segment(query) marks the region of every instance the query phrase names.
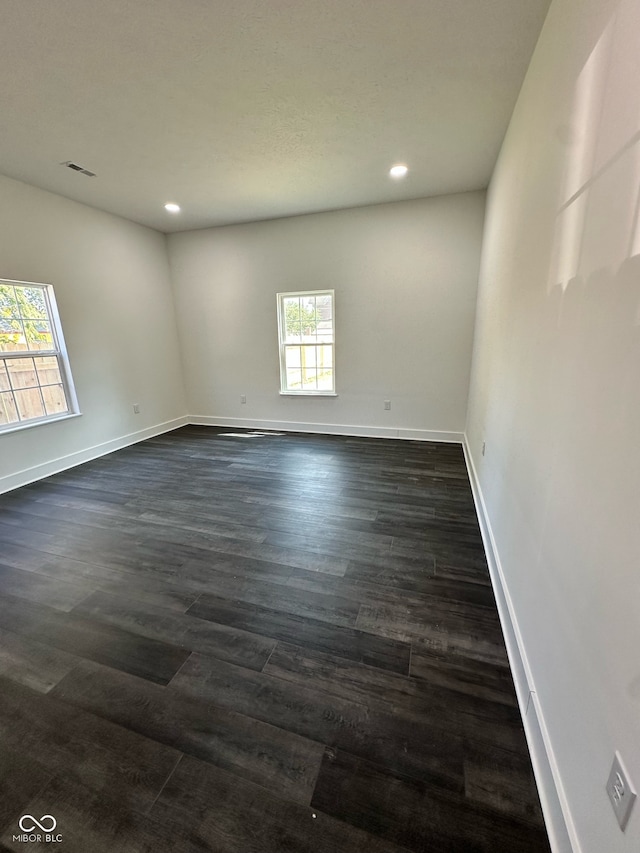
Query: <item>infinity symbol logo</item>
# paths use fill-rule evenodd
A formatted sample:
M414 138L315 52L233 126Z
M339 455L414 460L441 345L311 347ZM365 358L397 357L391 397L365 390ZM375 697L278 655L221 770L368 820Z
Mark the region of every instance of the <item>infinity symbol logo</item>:
M19 825L22 830L27 833L31 833L37 826L42 832L49 833L56 829L57 823L56 819L51 815L44 815L38 820L31 815L27 814L21 817L19 821ZM48 820L52 821L50 826L46 826L44 822ZM25 821L32 821L32 825L25 825Z

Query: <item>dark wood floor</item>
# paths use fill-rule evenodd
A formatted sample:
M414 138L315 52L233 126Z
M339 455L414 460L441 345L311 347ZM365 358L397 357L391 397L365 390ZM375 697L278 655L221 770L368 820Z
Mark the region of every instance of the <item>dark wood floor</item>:
M53 815L63 839L56 848L81 853L217 851L227 853L547 853L548 848L460 446L324 436L235 433L224 429L187 427L137 445L0 497L0 850L50 850L53 845L14 841L21 815Z

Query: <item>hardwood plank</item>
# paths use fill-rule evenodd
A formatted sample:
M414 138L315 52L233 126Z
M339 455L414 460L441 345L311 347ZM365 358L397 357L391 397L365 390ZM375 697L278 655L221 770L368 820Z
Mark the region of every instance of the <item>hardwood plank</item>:
M419 653L430 652L445 653L452 656L453 661L462 657L500 667L508 667L509 663L503 638L494 635L486 639L478 636L468 635L463 632L442 633L436 630L428 633L414 641L414 645Z
M345 559L364 559L368 556L374 560L380 559L390 553L391 542L377 542L369 537L367 542L349 540L327 537L326 532L313 536L310 530L305 529L303 533L294 533L278 531L268 533L264 539L265 545L287 548L291 548L320 555L331 555Z
M389 550L393 539L393 529L383 530L378 521L332 515L326 512L326 505L321 505L314 512L302 501L296 506L283 513L267 507L254 515L248 523L269 531L299 536L301 531L313 539L321 539L344 543L350 546L359 544L378 547L380 551Z
M435 576L435 556L425 553L422 557L418 558L391 555L383 560L350 560L344 576L348 581L374 583L379 585L392 587L396 589L421 592L424 587L424 582Z
M194 837L209 850L223 849L227 853L282 853L286 850L292 853L403 853L403 849L310 808L278 799L254 785L189 757L185 757L166 786L150 814L164 825L167 814L173 822L179 814L184 824L195 826Z
M306 576L318 581L314 591L289 587L287 583L290 576L279 578L269 578L265 581L260 580L258 576L247 577L243 575L231 577L218 574L210 576L207 585L207 592L232 600L259 605L294 615L348 627L354 627L361 605L351 597L341 595L338 587L334 586L334 578L298 570Z
M529 757L524 750L516 751L504 748L501 744L471 740L465 743L465 796L467 800L513 817L518 820L539 827L543 824L543 819Z
M247 499L247 504L252 508L261 507L277 508L287 513L299 507L303 502L310 509L315 510L321 508L322 512L330 516L336 516L340 518L348 518L373 521L376 517L377 510L369 506L362 506L356 503L335 497L327 502L309 500L308 496L299 495L294 497L276 497L264 496L254 493Z
M71 522L67 506L61 506L54 503L32 500L13 509L3 509L2 521L20 526L24 525L47 531L64 529L66 525L89 527L109 530L117 526L118 531L137 536L153 536L162 541L194 544L205 547L213 537L237 538L244 541L263 542L267 532L238 523L198 523L191 515L174 513L155 513L135 511L128 502L127 507L116 512L110 504L108 513L88 506L86 501L76 500ZM5 501L5 506L11 506L10 501ZM2 496L0 496L0 508L2 505Z
M417 604L373 605L365 604L361 606L356 625L360 629L403 641L420 644L421 638L445 633L449 638L490 641L500 648L504 645L500 624L495 610L468 604L464 605L454 602L433 599Z
M450 602L473 605L495 609L495 601L492 590L488 587L432 577L421 578L419 591L403 589L400 594L396 587L386 586L373 582L352 579L320 576L294 569L284 582L287 586L312 592L321 592L342 597L354 602L376 606L381 604L396 605L400 603L410 607L417 607Z
M503 666L455 653L450 647L447 654L440 654L423 649L419 652L414 648L412 652L410 673L412 678L430 685L436 685L516 707L517 701L512 676L505 659Z
M190 652L175 645L139 636L119 628L79 617L71 613L66 614L10 596L1 595L0 600L0 627L38 642L75 655L109 665L158 683L167 683L187 658Z
M491 581L486 564L486 560L478 560L475 565L470 565L466 564L462 561L456 561L456 556L451 556L435 559L435 573L437 577L458 582L472 583L490 586Z
M327 749L311 806L419 853L426 850L433 853L549 853L550 849L543 829L479 807L465 800L464 795L443 791L343 752Z
M299 686L303 686L354 702L365 704L370 711L378 709L400 719L416 721L455 736L491 743L495 742L518 753L526 752L521 721L515 702L504 702L502 695L497 698L485 696L482 691L468 689L461 691L444 686L438 686L326 655L279 643L265 668L265 672ZM176 677L179 681L194 663L191 659ZM353 748L345 747L356 754L363 754Z
M46 693L77 664L78 658L73 655L9 631L0 628L0 675L39 692Z
M185 560L179 571L178 581L182 586L186 585L201 592L209 592L209 583L218 575L229 576L234 579L243 578L280 583L284 583L290 576L293 570L291 566L280 564L264 559L216 553L212 554L205 554L193 555Z
M70 583L51 578L43 574L16 569L0 564L0 591L4 594L8 594L43 604L67 612L95 590L95 586L90 582L77 581Z
M412 653L411 678L289 644L279 642L263 671L282 679L309 686L343 698L368 704L374 702L394 713L426 717L434 713L447 718L450 727L458 709L462 714L473 713L485 702L493 719L500 716L500 711L490 706L500 704L515 710L517 704L510 671L504 670L502 679L494 679L494 685L487 685L481 676L487 680L494 667L463 659L452 676L448 657L434 655L425 678L413 675L415 659L421 657ZM504 718L506 722L519 726L517 715L511 713ZM422 666L422 662L415 662L418 669Z
M434 714L430 720L420 720L416 717L402 717L372 704L327 694L304 685L301 681L283 680L266 673L255 673L195 653L172 681L169 688L183 694L211 701L220 706L298 734L323 744L335 746L402 770L408 774L445 787L461 788L462 741L443 726L434 726ZM443 707L438 710L442 718Z
M175 576L177 569L185 559L185 553L190 554L186 548L175 547L170 554L158 544L150 541L140 542L134 537L114 531L93 530L90 537L79 531L61 536L53 532L45 533L24 527L2 523L0 515L0 539L3 543L3 561L7 563L4 551L5 545L16 546L40 552L39 559L43 559L42 555L62 557L90 563L97 563L108 568L137 572L144 570L154 573L162 572L166 575Z
M426 692L420 682L407 676L369 666L336 656L287 643L279 642L263 669L265 673L299 686L310 687L335 697L369 706L374 702L390 713L401 713L410 707L411 698ZM440 704L437 709L440 715L443 709Z
M156 853L160 850L169 850L173 853L225 853L226 848L222 845L198 843L191 838L193 834L188 821L181 821L180 825L171 822L169 814L161 822L136 810L128 799L127 790L116 785L99 793L75 781L58 776L54 778L25 805L24 813L36 815L52 814L57 822L56 833L62 836L60 843L25 843L19 840L13 841L14 834L20 838L21 831L17 824L9 826L2 837L6 850L23 853L25 849L43 851L58 848L70 853Z
M232 554L260 559L294 568L300 568L312 571L341 576L345 574L348 564L347 559L329 554L319 554L300 549L275 546L264 544L259 545L227 541L219 544L218 550L222 551L227 554Z
M189 651L197 651L252 669L261 670L275 646L275 640L267 639L254 634L217 624L191 616L133 602L128 598L97 591L75 609L74 613L81 615L88 619L113 625L135 634L173 645Z
M377 666L397 672L408 673L410 646L406 643L381 637L351 628L330 625L323 622L243 602L233 602L208 594L203 594L187 612L195 616L250 631L281 640Z
M175 578L166 580L147 573L140 575L124 570L110 568L97 564L49 554L18 546L14 546L8 554L4 549L2 556L5 562L10 561L11 567L45 576L59 584L64 591L69 585L87 592L87 596L93 591L99 589L109 592L134 595L137 600L183 612L195 601L202 589L202 584L182 582Z
M51 694L42 695L0 677L0 725L2 732L2 749L21 755L25 764L35 757L39 766L50 775L61 775L95 791L103 793L117 787L134 809L150 808L180 757L179 752L63 702Z
M0 747L0 836L9 826L14 826L24 812L28 803L46 784L50 779L52 774L33 756L27 754L22 750L9 748L4 742ZM16 828L16 832L21 831Z
M226 710L213 703L168 690L144 680L93 664L83 662L61 680L51 694L71 705L99 715L132 731L233 772L281 796L303 804L309 803L322 756L322 745L244 715Z

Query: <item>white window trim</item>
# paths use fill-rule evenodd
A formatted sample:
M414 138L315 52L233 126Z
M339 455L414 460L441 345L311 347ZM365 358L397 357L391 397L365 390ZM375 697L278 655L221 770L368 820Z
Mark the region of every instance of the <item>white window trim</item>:
M0 359L7 360L34 357L55 356L59 360L61 380L69 407L67 412L53 414L39 418L32 418L27 420L0 425L0 435L76 417L81 414L74 385L65 341L53 286L47 283L4 279L0 279L0 284L24 287L35 287L43 290L47 307L53 336L58 348L50 350L40 350L31 352L19 351L0 352Z
M30 419L26 421L4 425L0 430L0 435L4 435L10 433L20 431L34 427L41 426L71 419L77 418L81 416L81 412L66 412L66 413L48 416L44 418Z
M322 396L327 397L337 397L338 395L336 391L317 390L295 391L288 390L283 392L282 389L279 393L280 396L291 396L295 397L304 396L311 396L318 397Z
M335 291L331 288L321 290L310 290L281 292L276 294L277 300L278 336L280 372L280 396L305 397L337 397L336 386L336 328ZM297 391L285 388L286 376L286 346L283 325L284 313L283 306L285 297L317 296L330 295L332 307L333 341L329 344L333 350L333 390L318 390L308 389ZM307 344L307 346L316 346L316 344Z

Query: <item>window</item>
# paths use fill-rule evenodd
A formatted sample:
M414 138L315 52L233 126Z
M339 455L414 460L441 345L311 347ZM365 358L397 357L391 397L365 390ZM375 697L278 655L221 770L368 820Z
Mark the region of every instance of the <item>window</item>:
M78 411L52 287L48 285L0 280L0 432L70 415Z
M335 337L334 290L322 291L278 293L278 325L279 329L281 393L286 394L319 395L335 395Z

